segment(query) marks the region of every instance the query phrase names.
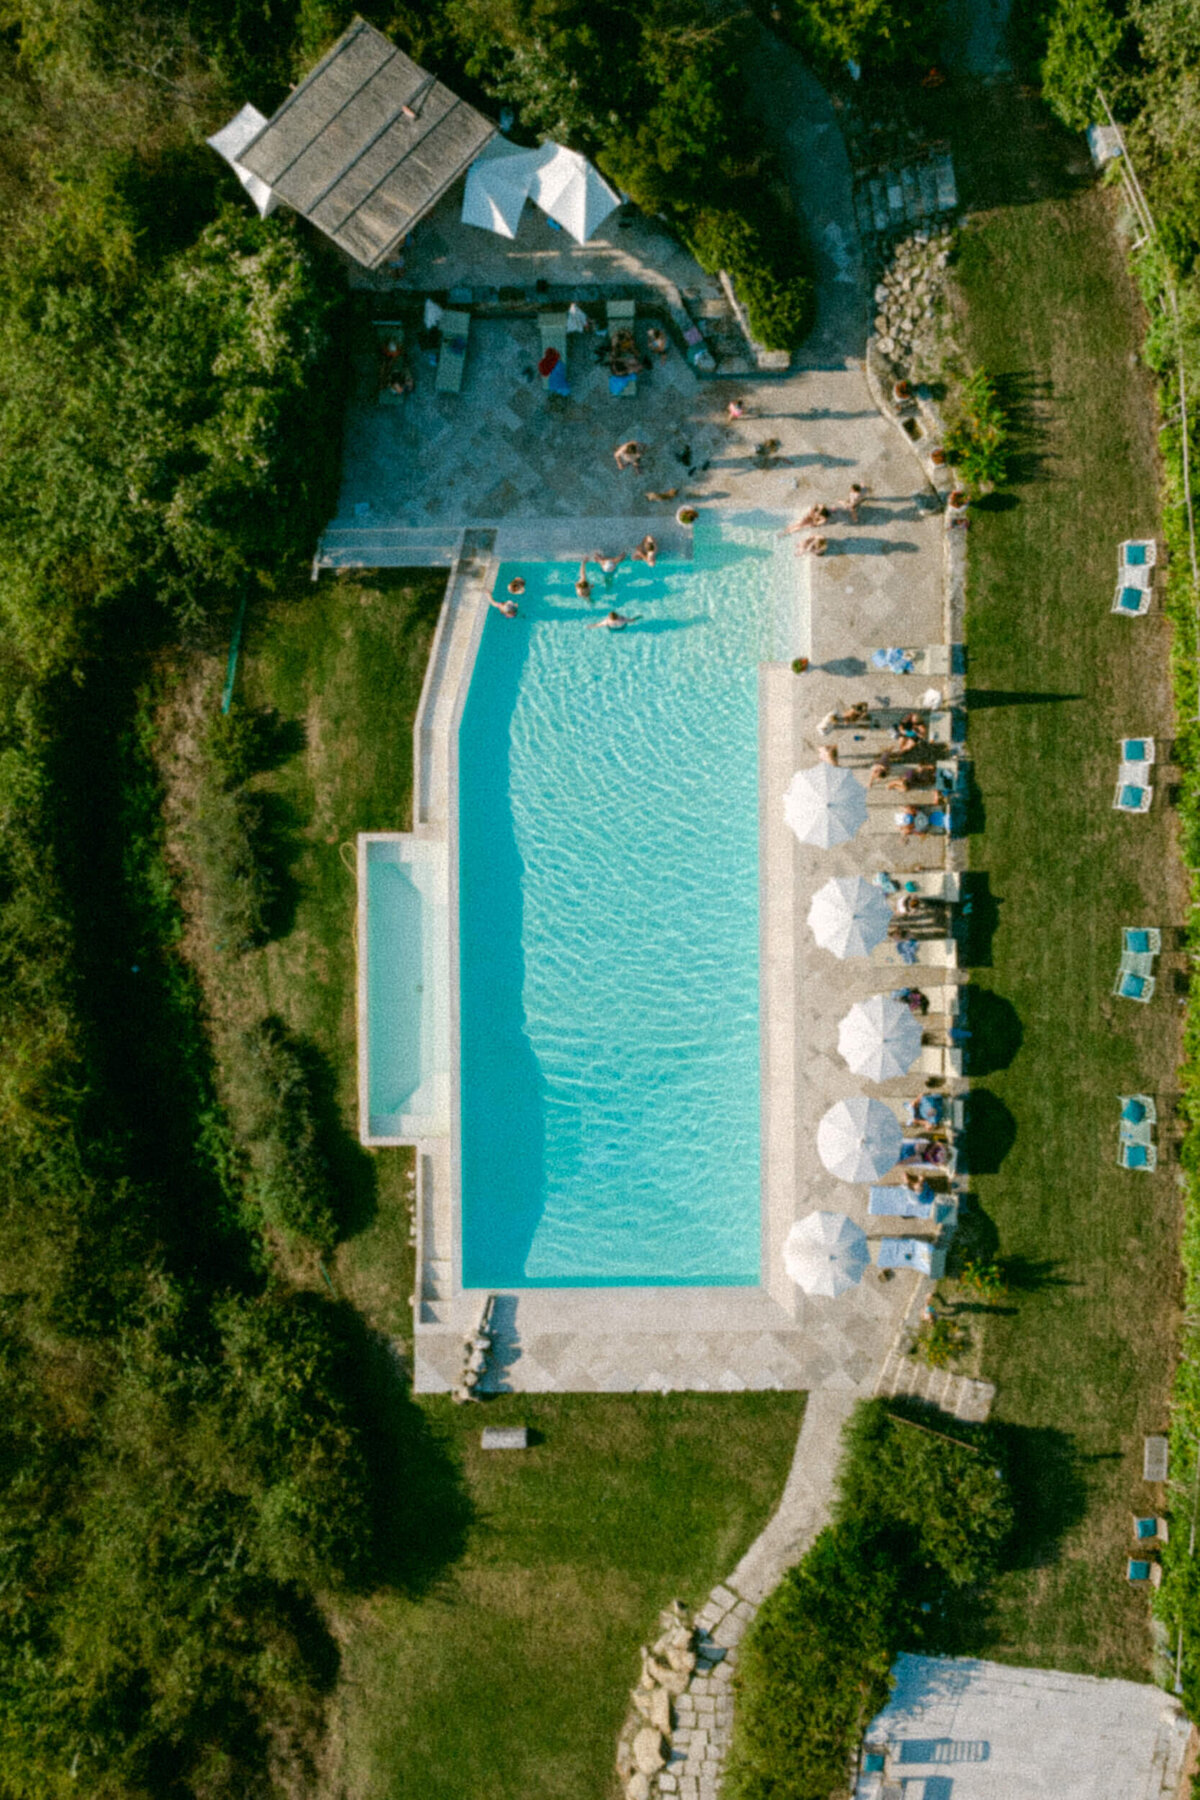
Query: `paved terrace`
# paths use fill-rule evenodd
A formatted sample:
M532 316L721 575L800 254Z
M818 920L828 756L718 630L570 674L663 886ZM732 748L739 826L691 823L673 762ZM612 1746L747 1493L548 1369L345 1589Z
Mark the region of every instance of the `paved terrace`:
M677 487L702 508L775 530L815 498L835 503L854 479L869 492L857 525L833 521L826 557L797 566L809 585L810 671L797 678L785 664L763 667L760 714L762 865L764 1268L760 1289L523 1290L497 1299L498 1352L483 1385L520 1391L781 1388L871 1393L887 1352L927 1286L909 1272L884 1283L874 1271L838 1302L804 1298L784 1276L779 1253L790 1222L815 1207L836 1207L866 1225L866 1189L837 1182L815 1154L815 1123L833 1100L869 1089L836 1056L836 1025L856 998L903 983L906 974L818 950L804 921L812 892L832 874L943 865L943 841L901 844L882 801L855 841L831 852L800 846L783 822L782 795L795 769L816 759L815 723L829 708L865 696L881 708L913 705L929 681L868 674L865 660L875 645L945 640L941 507L907 441L873 404L862 368L860 273L848 256L849 185L840 143L819 90L793 145L798 181L813 182L812 209L821 256L821 320L806 367L774 380L697 380L676 346L632 396L613 400L584 340L572 340L569 400L547 396L533 369L539 345L533 320L491 319L474 324L461 396L435 396L432 368L418 369L416 393L399 406L376 404L368 355L349 425L342 503L324 549L330 562L450 561L464 528L495 533L490 555L575 556L600 547L627 548L647 529L660 531L666 548L687 554L666 528L678 503L651 502L646 493ZM483 1294L460 1291L448 1140L421 1146L422 1244L415 1377L418 1390L450 1389L461 1377L463 1332L477 1321ZM466 644L456 666L469 673L486 576L452 586L457 599L443 627ZM632 436L649 445L643 477L614 468L613 446ZM455 812L448 792L435 795L423 831L448 832ZM843 762L867 764L874 739L843 734ZM779 461L764 469L753 448L766 437L780 440ZM917 1078L875 1090L898 1099L918 1090ZM871 1221L871 1236L905 1232L904 1221ZM725 408L737 395L752 415L731 425Z

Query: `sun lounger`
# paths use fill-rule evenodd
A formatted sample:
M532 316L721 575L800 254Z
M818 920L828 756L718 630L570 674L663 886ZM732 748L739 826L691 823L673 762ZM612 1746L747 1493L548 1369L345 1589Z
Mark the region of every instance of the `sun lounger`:
M1149 810L1153 799L1153 787L1140 783L1136 778L1137 768L1129 772L1134 778L1128 778L1123 764L1122 769L1116 785L1113 809L1132 814L1143 814Z
M1127 1580L1134 1585L1146 1583L1155 1588L1161 1586L1162 1570L1160 1563L1130 1558L1127 1562Z
M916 1072L945 1079L962 1078L964 1071L964 1062L962 1049L953 1046L923 1045L915 1065Z
M1155 1434L1144 1437L1143 1468L1143 1479L1148 1482L1165 1483L1168 1477L1169 1465L1169 1439L1164 1435Z
M403 322L390 320L374 320L372 324L376 336L381 370L376 393L376 404L383 406L401 406L407 397L394 391L388 383L396 373L403 371L406 366L404 354L405 344L405 328ZM397 347L397 355L384 361L386 347L392 344Z
M1122 954L1156 956L1161 952L1162 942L1161 931L1156 928L1127 928L1122 928Z
M1111 610L1114 614L1126 617L1140 617L1147 613L1151 605L1152 593L1149 587L1140 587L1127 580L1117 584L1114 601Z
M1122 1119L1119 1128L1119 1142L1123 1144L1147 1146L1153 1143L1154 1126L1149 1120L1134 1124Z
M937 1196L922 1200L916 1192L903 1185L871 1185L869 1189L868 1214L875 1217L896 1217L911 1218L927 1221L936 1219L939 1202Z
M952 904L958 903L961 897L961 877L958 872L935 869L928 869L891 874L888 878L892 885L889 891L914 893L924 898L943 900Z
M470 313L448 310L443 313L440 326L442 337L435 386L436 393L457 394L461 392L471 320Z
M923 982L920 985L929 1003L928 1011L924 1016L926 1022L932 1022L940 1018L948 1022L957 1017L961 1009L963 989L959 984L940 986L931 986Z
M873 963L892 968L957 968L957 945L954 939L935 939L886 940L872 950L870 959ZM902 942L911 946L911 953L902 955L899 947Z
M1136 1126L1146 1123L1153 1125L1157 1119L1156 1102L1152 1096L1142 1094L1119 1097L1120 1103L1122 1125Z
M948 1142L945 1147L946 1151L945 1160L935 1163L927 1163L916 1156L902 1151L898 1166L907 1169L911 1168L932 1178L939 1176L951 1178L957 1173L958 1154L956 1145ZM936 1137L929 1139L922 1133L921 1128L904 1125L906 1135L902 1143L910 1148L918 1142L939 1142Z
M1143 567L1148 569L1157 563L1157 540L1128 540L1119 545L1118 557L1120 574L1124 574L1127 569Z
M907 1238L885 1238L880 1242L876 1265L882 1269L914 1269L938 1280L944 1272L946 1257L945 1252L926 1240Z
M1168 1521L1163 1517L1156 1515L1140 1515L1134 1514L1132 1518L1133 1534L1137 1542L1144 1543L1156 1540L1162 1543L1169 1542L1169 1530Z
M606 319L609 333L620 330L633 331L636 317L636 302L632 300L611 300L606 303ZM637 394L637 376L631 375L610 377L610 393L616 397L633 396Z
M543 386L551 391L565 393L568 353L567 313L563 311L539 313L539 320L543 362L547 360L550 352L556 353L557 362L543 374Z
M1152 999L1156 986L1156 977L1146 976L1131 972L1120 971L1113 989L1114 996L1147 1003Z
M1155 740L1151 737L1139 737L1120 739L1120 759L1122 766L1132 769L1136 767L1145 768L1155 763L1156 757Z
M1124 1169L1136 1171L1151 1172L1155 1171L1157 1160L1157 1150L1153 1144L1132 1144L1123 1141L1119 1143L1118 1156L1119 1165Z
M1123 950L1119 960L1119 973L1124 974L1132 974L1145 977L1153 974L1154 964L1154 953L1149 951Z
M921 648L887 647L871 652L871 666L895 674L915 674L927 677L950 675L953 671L954 647L949 645L935 645Z

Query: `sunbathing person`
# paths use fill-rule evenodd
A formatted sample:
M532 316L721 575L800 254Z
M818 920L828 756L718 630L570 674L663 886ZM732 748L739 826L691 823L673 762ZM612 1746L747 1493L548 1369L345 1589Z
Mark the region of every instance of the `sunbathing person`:
M827 507L821 503L815 503L788 526L779 531L776 535L783 536L790 535L797 532L810 530L814 527L825 524L829 517Z
M915 835L925 835L928 831L930 822L928 812L918 808L907 808L896 811L895 822L900 834L904 839Z
M825 554L828 546L826 537L814 534L810 535L800 539L796 546L795 553L797 557L806 555L821 556Z

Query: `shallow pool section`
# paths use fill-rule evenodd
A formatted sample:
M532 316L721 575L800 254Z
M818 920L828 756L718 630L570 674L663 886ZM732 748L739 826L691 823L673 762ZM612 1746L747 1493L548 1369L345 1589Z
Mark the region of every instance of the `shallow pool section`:
M754 1285L760 1273L758 671L791 631L792 586L781 601L777 544L766 532L728 528L697 545L697 562L650 570L624 564L591 606L574 596L575 564L520 565L528 585L518 620L487 617L458 738L462 1279L465 1286ZM637 621L626 631L589 629L612 605ZM501 567L498 588L516 571Z
M450 1120L449 984L447 861L445 845L400 834L365 834L359 840L360 932L360 1057L365 1043L367 1063L360 1070L360 1107L364 1142L412 1141L448 1132Z

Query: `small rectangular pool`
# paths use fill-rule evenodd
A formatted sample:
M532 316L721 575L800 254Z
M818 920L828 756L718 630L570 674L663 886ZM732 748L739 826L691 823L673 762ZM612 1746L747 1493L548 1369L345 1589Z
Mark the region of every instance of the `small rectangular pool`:
M528 587L517 620L488 615L463 715L458 748L462 1274L464 1286L755 1285L760 1268L758 665L786 652L791 590L772 534L727 526L700 541L694 564L623 565L591 606L574 596L575 564L521 564ZM612 605L638 621L625 632L585 629ZM496 591L518 570L502 566Z

